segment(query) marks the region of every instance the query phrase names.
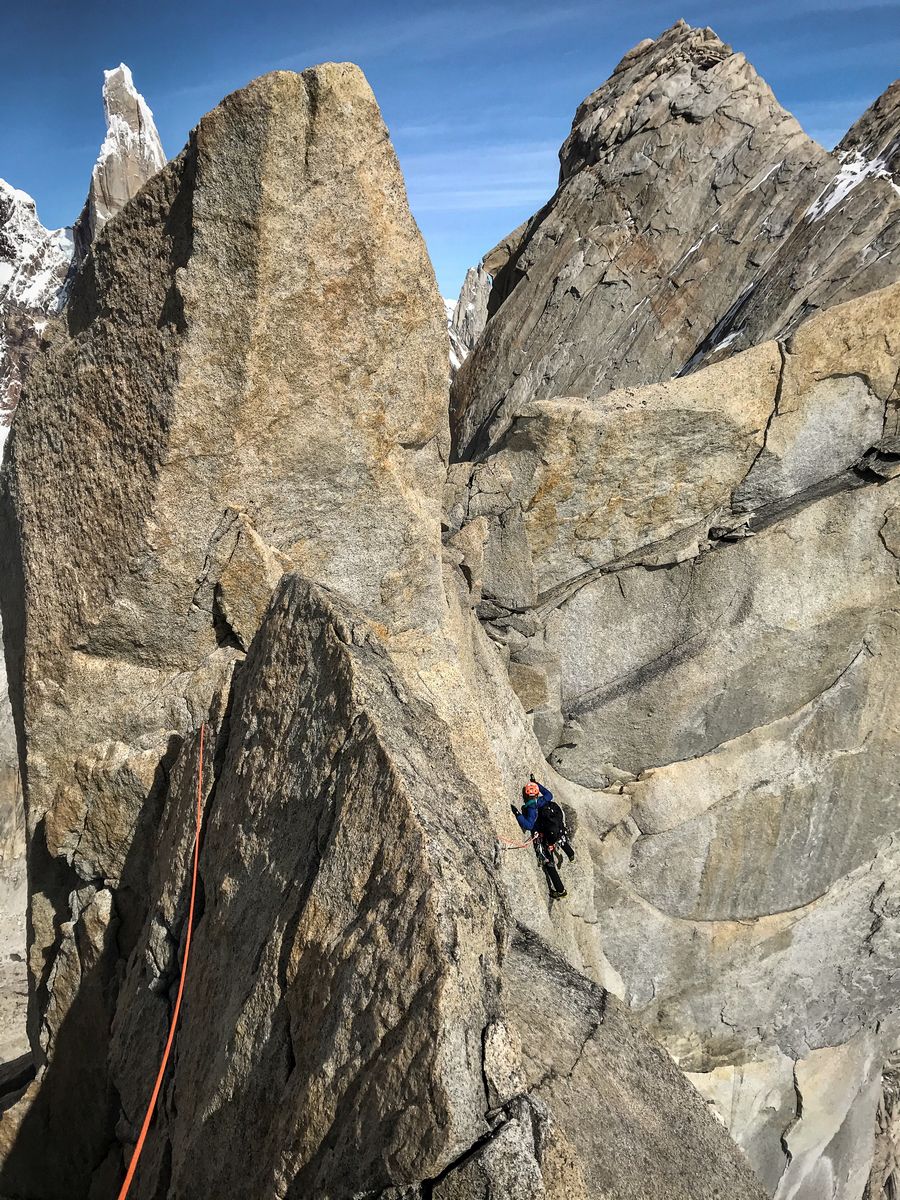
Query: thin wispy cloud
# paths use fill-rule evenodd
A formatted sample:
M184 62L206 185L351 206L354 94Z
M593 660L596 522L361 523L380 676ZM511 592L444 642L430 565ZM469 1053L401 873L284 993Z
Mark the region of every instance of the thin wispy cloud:
M588 4L575 4L552 8L500 7L457 7L416 14L393 24L373 21L367 28L338 31L327 41L312 44L280 59L276 65L290 67L320 60L339 53L342 58L363 62L376 60L403 51L413 50L417 59L446 55L449 44L456 53L463 48L486 42L572 24L592 11Z
M488 145L467 151L433 151L428 153L399 155L406 177L411 206L415 213L467 212L507 210L523 210L523 215L542 205L555 188L558 168L558 144L547 141Z

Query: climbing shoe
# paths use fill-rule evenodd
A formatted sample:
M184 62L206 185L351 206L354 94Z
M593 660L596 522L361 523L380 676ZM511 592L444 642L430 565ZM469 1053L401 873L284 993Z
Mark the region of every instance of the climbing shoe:
M550 895L551 899L557 899L565 897L567 895L567 891L564 889L560 890L551 890Z

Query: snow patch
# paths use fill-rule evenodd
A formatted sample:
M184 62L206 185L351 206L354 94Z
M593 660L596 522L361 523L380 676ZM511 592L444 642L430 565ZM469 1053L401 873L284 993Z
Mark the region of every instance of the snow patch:
M734 343L741 335L741 331L736 331L731 333L715 345L714 349L717 351L721 350Z
M825 216L840 204L865 180L871 178L882 178L887 180L895 192L900 196L900 187L896 183L884 157L880 156L873 159L866 159L858 150L841 154L842 165L837 173L809 208L805 216L810 221L816 221Z

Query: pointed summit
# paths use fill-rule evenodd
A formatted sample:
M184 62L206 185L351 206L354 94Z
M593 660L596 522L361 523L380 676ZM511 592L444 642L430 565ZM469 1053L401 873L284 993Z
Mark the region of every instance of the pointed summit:
M466 457L503 433L511 416L529 401L561 396L600 397L612 389L670 378L688 362L700 341L748 288L793 221L832 173L830 156L805 133L749 63L709 29L678 23L654 40L642 42L624 56L611 77L578 106L570 133L560 149L560 187L518 235L505 239L509 250L487 256L495 268L488 325L454 382L452 412L457 452Z
M76 261L80 263L101 229L165 163L166 159L150 108L135 87L131 71L124 63L104 73L103 98L107 132L94 166L87 201L74 229Z
M697 124L718 116L746 86L752 93L751 102L758 111L758 119L767 123L796 122L782 110L768 88L741 54L737 54L709 28L694 28L679 20L656 39L644 39L623 57L608 80L581 103L573 121L572 131L560 150L561 181L618 146L680 118Z

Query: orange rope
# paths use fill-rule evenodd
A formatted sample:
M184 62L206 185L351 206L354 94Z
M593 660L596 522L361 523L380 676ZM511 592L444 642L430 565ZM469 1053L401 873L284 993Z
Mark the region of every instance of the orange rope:
M196 800L196 822L193 852L193 872L184 951L179 985L167 1040L153 1090L134 1151L132 1155L126 1177L117 1200L125 1200L131 1186L153 1116L174 1040L184 989L192 936L199 863L199 850L201 826L205 724L200 725L199 760Z
M523 848L533 843L537 835L533 834L527 841L520 843L514 843L498 836L498 841L506 848Z

